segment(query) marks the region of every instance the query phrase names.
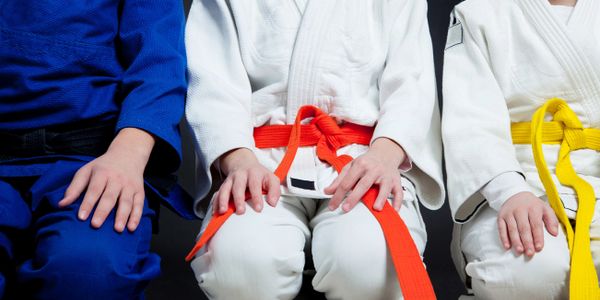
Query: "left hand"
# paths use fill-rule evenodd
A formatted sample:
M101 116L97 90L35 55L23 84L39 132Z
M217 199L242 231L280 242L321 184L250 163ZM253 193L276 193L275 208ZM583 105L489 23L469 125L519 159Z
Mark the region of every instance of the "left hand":
M389 194L393 194L393 205L396 210L400 209L403 198L403 192L399 168L402 162L406 159L406 155L403 149L397 144L391 140L386 138L379 138L373 142L368 151L348 164L344 168L337 178L333 181L331 185L324 190L328 195L333 195L329 203L329 208L333 210L337 209L343 201L342 210L347 212L354 208L368 190L374 185L379 185L379 193L374 204L373 208L378 211L382 210ZM350 191L350 195L346 196Z
M117 232L123 232L126 224L128 229L133 232L138 226L142 216L145 198L143 174L151 152L155 142L154 137L142 130L133 128L125 128L120 131L111 144L106 153L87 164L77 171L63 198L59 203L59 207L65 207L75 202L86 189L85 195L79 209L78 218L83 221L87 220L92 210L96 207L91 223L94 228L100 228L114 208L117 207L114 228Z

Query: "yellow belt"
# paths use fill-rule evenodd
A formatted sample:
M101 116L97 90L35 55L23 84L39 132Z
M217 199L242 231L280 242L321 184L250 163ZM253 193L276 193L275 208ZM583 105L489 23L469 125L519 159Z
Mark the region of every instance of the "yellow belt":
M576 300L583 299L600 299L600 292L598 279L592 258L590 246L590 227L594 212L596 197L590 184L578 176L572 165L569 152L581 149L592 149L600 152L600 129L583 128L582 124L577 116L564 100L555 98L550 100L536 111L531 122L512 123L511 127L513 143L518 144L531 144L536 165L540 178L546 191L549 203L553 209L565 230L571 257L570 290L570 299ZM575 190L578 200L578 209L576 219L577 230L574 230L565 212L556 187L551 176L543 153L542 144L560 144L560 148L556 168L556 175L560 183ZM544 122L546 113L550 113L553 117L552 122Z

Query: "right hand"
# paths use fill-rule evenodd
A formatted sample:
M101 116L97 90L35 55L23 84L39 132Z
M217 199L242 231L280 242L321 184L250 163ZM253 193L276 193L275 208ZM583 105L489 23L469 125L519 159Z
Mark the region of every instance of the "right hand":
M558 232L558 220L552 208L545 202L530 192L522 192L512 196L504 203L500 209L498 219L498 226L500 238L503 245L507 250L512 247L519 255L523 253L530 257L543 249L544 243L544 226L549 233L553 236L557 236Z
M245 212L246 192L248 190L251 196L250 201L251 205L256 212L262 211L263 205L263 191L266 191L266 202L271 206L275 207L280 196L280 179L272 172L259 163L253 152L245 148L238 148L223 155L220 160L221 170L227 177L217 192L213 206L215 212L222 214L227 211L230 199L233 198L235 206L235 212L240 215Z

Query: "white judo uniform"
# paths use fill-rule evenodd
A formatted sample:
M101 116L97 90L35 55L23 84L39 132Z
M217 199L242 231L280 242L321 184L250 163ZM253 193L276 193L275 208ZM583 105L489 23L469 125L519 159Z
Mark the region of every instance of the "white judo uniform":
M600 2L593 0L578 0L576 8L553 6L546 0L468 0L455 7L446 45L443 85L444 101L442 128L447 168L449 201L453 217L458 225L454 235L454 258L460 273L471 278L471 285L476 297L482 299L552 299L568 297L569 252L564 232L555 237L545 231L545 247L531 259L504 250L499 238L497 226L498 210L507 199L519 192L530 191L546 200L545 193L534 162L531 145L513 145L511 135L511 122L529 122L536 110L548 100L556 97L565 99L581 120L585 128L600 128L600 12ZM576 172L594 188L596 196L600 195L600 155L597 151L583 149L571 153L571 159ZM557 161L559 145L543 145L543 150L568 217L574 219L577 209L577 200L572 189L561 185L554 175L554 167ZM597 261L600 256L597 241L600 237L600 222L597 208L591 229L593 258Z
M402 146L410 159L403 174L405 197L400 213L421 253L426 244L426 232L418 207L418 199L428 208L435 209L442 205L444 194L441 176L441 143L431 43L427 21L427 4L425 0L378 1L348 0L344 1L260 0L195 0L192 5L187 25L186 39L189 67L189 86L186 117L193 130L199 156L198 172L209 179L200 181L196 212L204 216L202 199L208 192L212 181L209 170L221 155L233 149L244 147L252 150L263 165L272 170L279 164L286 148L256 149L253 138L253 128L265 125L291 124L301 106L313 104L339 121L375 127L373 140L382 137L390 138ZM211 299L293 299L300 289L306 250L311 251L316 271L312 286L332 299L400 299L401 293L379 224L362 203L350 212L330 211L327 207L328 196L322 191L338 176L334 169L317 158L314 148L300 148L288 176L315 182L314 191L283 183L281 200L276 208L266 206L260 214L248 209L244 215L233 215L192 262L199 285ZM356 158L369 148L361 145L350 145L337 151Z

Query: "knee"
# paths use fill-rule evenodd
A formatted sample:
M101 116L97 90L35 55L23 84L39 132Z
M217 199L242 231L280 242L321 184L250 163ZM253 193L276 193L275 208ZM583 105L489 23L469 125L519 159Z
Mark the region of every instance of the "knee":
M292 299L300 288L304 263L303 240L300 244L293 236L282 236L273 232L272 228L263 228L258 224L248 224L243 226L231 218L218 232L207 245L206 251L197 256L191 264L200 286L211 299ZM255 287L250 293L248 287Z
M394 268L383 235L378 227L365 226L363 224L354 228L338 228L338 233L327 236L318 237L313 247L313 254L317 273L313 281L314 288L325 293L331 298L354 299L401 299L401 294Z
M24 280L31 282L39 282L42 288L39 295L58 295L64 292L65 287L69 287L69 297L64 299L76 299L80 297L87 297L91 299L134 299L138 298L149 281L160 274L160 260L158 256L149 252L149 241L150 235L146 236L142 231L151 230L147 228L137 228L141 232L117 234L107 223L98 230L92 230L87 223L71 224L72 227L54 231L52 234L41 239L33 259L21 268L20 273ZM93 296L89 294L90 289L94 291Z
M509 274L510 281L515 287L519 295L526 295L531 294L534 300L536 295L541 295L548 294L559 295L564 290L566 290L567 281L570 268L570 264L568 252L563 253L559 255L553 251L542 251L530 259L524 258L525 262L514 268Z
M545 249L531 258L527 258L523 256L516 257L511 253L506 253L512 257L512 261L500 261L489 265L486 272L488 274L479 279L473 281L474 292L478 298L485 299L557 299L566 297L568 277L569 269L570 269L568 252L562 253L545 248Z

